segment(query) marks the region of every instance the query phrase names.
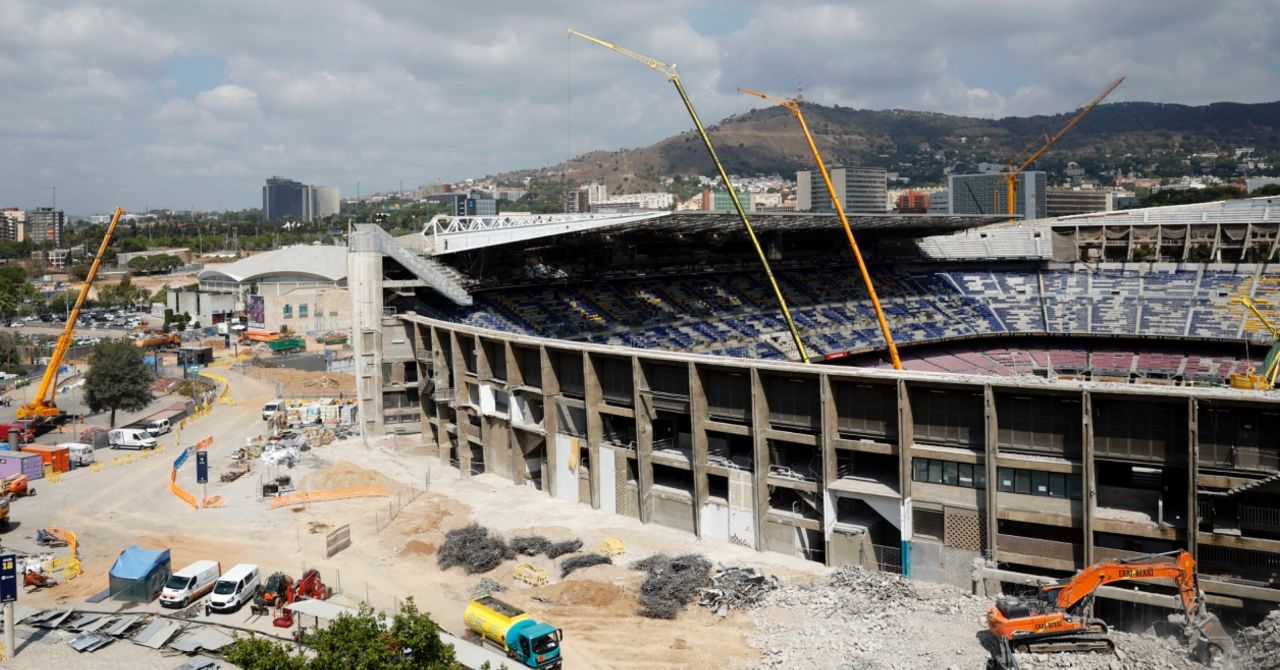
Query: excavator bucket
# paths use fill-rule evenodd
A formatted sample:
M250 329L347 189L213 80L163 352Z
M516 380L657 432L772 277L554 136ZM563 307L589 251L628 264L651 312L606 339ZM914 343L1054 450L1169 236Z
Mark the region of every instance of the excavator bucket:
M1200 614L1191 624L1195 633L1195 655L1203 661L1208 662L1232 650L1234 643L1227 633L1216 615L1206 611Z

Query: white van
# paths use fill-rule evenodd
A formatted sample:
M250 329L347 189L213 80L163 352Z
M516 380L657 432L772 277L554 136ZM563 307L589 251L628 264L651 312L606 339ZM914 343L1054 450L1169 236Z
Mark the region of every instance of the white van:
M257 565L249 564L237 564L230 570L222 575L216 582L206 608L206 614L213 612L225 613L235 611L255 597L260 585L260 572Z
M277 413L285 409L285 401L282 399L276 399L264 404L262 411L262 418L266 421L271 421Z
M184 607L212 591L216 582L221 574L220 563L201 559L172 574L162 590L159 598L161 606L180 608Z
M168 419L159 419L146 423L145 428L148 433L154 437L158 437L171 431L171 424Z
M96 461L93 446L89 444L72 442L59 444L58 446L68 448L70 463L73 467L85 467Z
M123 428L108 431L108 438L109 446L114 449L134 449L139 450L153 448L157 445L157 440L144 429L140 428Z

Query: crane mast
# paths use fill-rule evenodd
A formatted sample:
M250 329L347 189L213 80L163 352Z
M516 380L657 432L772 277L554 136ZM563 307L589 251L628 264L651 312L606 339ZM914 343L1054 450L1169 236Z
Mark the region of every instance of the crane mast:
M1015 213L1016 185L1018 175L1022 173L1052 147L1124 81L1125 77L1121 76L1112 82L1090 101L1052 136L1043 136L1043 144L1028 155L1025 150L1008 163L1000 181L1005 183L1007 191L1007 213L1011 218ZM994 193L999 194L999 181Z
M62 414L57 407L53 397L55 393L54 382L59 368L71 344L75 325L80 311L88 295L112 238L115 229L121 217L126 212L121 208L116 208L97 252L87 274L76 301L71 309L63 330L57 341L39 386L31 403L20 407L17 412L17 418L27 420L56 418Z
M801 359L806 364L811 361L796 327L787 304L754 229L703 125L675 70L675 66L667 64L639 53L579 32L569 28L568 33L599 45L640 62L662 73L673 84L694 124L697 131L714 164L731 199L764 270Z
M755 96L782 106L790 110L799 123L822 176L836 212L839 217L878 321L893 367L899 370L903 369L897 349L873 284L842 204L837 194L824 161L817 147L797 99L783 99L754 90L738 87L739 92Z

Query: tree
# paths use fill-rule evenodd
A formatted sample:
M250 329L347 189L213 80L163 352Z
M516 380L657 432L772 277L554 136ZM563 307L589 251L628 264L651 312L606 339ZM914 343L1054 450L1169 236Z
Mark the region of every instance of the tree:
M110 410L110 426L115 427L116 410L135 411L145 408L153 398L149 386L153 379L153 370L144 363L142 351L128 341L111 339L95 345L89 356L89 370L86 376L84 398L92 411Z
M303 637L303 641L315 654L309 658L293 655L285 644L254 637L239 637L226 653L227 659L245 670L364 670L384 669L397 670L422 669L459 670L463 667L455 661L453 648L440 640L438 627L427 614L418 610L412 598L408 597L388 626L385 613L375 613L368 605L362 605L357 615L344 615L333 621L329 627Z

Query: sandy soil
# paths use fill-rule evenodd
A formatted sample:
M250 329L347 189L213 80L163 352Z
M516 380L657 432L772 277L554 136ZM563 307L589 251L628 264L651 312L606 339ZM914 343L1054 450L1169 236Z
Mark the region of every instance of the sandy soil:
M68 473L59 484L38 483L39 496L14 504L15 527L3 537L5 546L33 552L35 528L57 525L78 533L85 574L70 582L21 598L25 604L41 607L83 606L83 599L107 586L107 572L119 552L128 545L171 549L175 568L203 558L219 560L225 570L242 561L260 565L264 576L280 569L296 575L306 567L318 567L339 603L353 605L363 600L388 611L410 595L450 633L462 634L462 613L480 576L468 576L460 569L438 570L435 554L447 531L476 520L506 537L537 532L554 540L580 537L589 552L609 538L621 538L628 552L615 565L588 567L561 581L558 562L541 557L526 560L547 571L551 583L534 589L513 580L514 560L486 575L510 589L500 596L565 630L565 668L721 667L749 662L758 654L745 641L753 628L747 615L735 613L723 619L694 606L674 621L647 620L634 615L640 575L624 565L655 552L700 552L719 562L755 565L788 581L811 579L825 570L801 559L762 553L724 542L700 540L689 534L559 500L488 474L468 479L424 454L418 436L337 442L305 452L301 463L290 472L301 490L347 486L385 485L392 491L391 497L354 499L273 510L256 496L258 484L282 471L255 462L251 473L230 484L220 483L217 475L231 464L230 451L267 430L258 409L276 393L274 383L226 370L237 405L219 405L181 432L161 437L166 453L115 468L109 464L116 452L99 452L108 465L97 473L84 469ZM128 643L117 643L91 656L80 656L63 644L31 643L7 668L44 668L68 662L78 668L175 667L181 661ZM215 437L210 452L211 479L206 493L226 500L222 508L193 510L167 490L168 471L179 448L208 436ZM354 545L330 559L324 559L325 534L345 524L350 526ZM256 620L245 610L208 619L270 631L270 622ZM178 483L201 498L190 463L178 472ZM158 604L132 606L108 601L92 608L156 612Z
M336 397L338 393L355 394L355 380L352 375L339 372L313 372L283 368L255 367L252 374L279 385L280 390L287 396L301 394L331 393Z

